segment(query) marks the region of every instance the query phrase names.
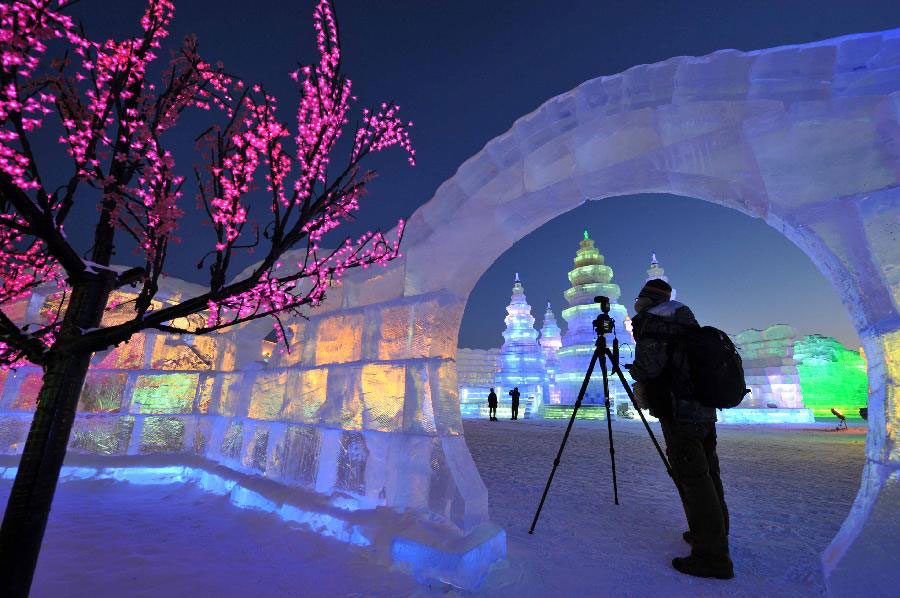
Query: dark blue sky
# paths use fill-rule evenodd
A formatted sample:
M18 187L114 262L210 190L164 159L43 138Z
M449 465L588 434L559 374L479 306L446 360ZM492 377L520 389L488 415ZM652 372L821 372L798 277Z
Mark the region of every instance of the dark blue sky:
M361 101L369 105L393 98L414 123L413 136L419 164L410 170L397 150L377 157L371 163L382 175L372 185L359 219L342 230L353 235L365 228L389 227L430 198L437 187L492 138L508 130L514 120L586 80L677 55L703 55L722 48L755 49L900 26L896 0L740 2L711 1L604 1L600 0L532 1L336 0L343 43L345 68ZM583 222L588 222L627 299L634 296L651 250L656 250L673 283L702 319L731 331L786 321L802 331L830 334L853 346L859 342L835 293L803 254L764 223L711 204L670 195L606 199L561 216L516 244L488 270L471 296L460 334L461 346L498 346L513 273L521 270L530 301L540 313L547 297L559 309ZM229 70L249 81L259 81L280 98L286 121L292 119L294 88L286 74L299 62L315 61L310 16L314 0L183 0L177 4L174 37L196 32L206 58L223 61ZM144 2L84 0L75 8L91 32L118 37L133 35ZM169 274L203 283L194 265L210 244L196 214L187 215L185 241L171 252ZM97 213L88 205L68 228L70 237L85 242ZM188 167L195 130L186 126L175 155ZM697 235L697 222L718 233ZM194 200L187 194L183 207L193 212ZM130 252L120 251L118 262L132 261ZM599 221L613 222L611 230L601 232Z

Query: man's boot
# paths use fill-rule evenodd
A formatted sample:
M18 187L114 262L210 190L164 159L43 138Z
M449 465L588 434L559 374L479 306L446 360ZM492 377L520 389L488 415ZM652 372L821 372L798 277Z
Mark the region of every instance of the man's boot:
M704 559L693 555L686 557L677 557L672 560L672 564L675 569L682 573L698 577L724 579L729 579L734 578L733 565L730 559L726 559L721 561L715 561Z
M699 577L723 579L730 579L734 577L733 566L729 553L727 535L713 540L705 540L701 537L697 538L690 532L685 532L682 537L687 541L690 537L691 551L690 556L674 558L672 562L673 567L680 572Z

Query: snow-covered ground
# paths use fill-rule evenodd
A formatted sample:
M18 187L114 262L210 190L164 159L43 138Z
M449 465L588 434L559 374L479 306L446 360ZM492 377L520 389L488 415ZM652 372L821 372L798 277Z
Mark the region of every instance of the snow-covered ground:
M719 426L719 453L726 498L731 514L731 549L736 578L728 581L699 579L679 574L670 566L671 557L689 554L680 536L687 524L677 494L641 422L613 422L620 506L614 506L606 421L577 421L533 536L527 532L564 431L565 421L466 421L465 428L467 442L489 491L491 520L507 529L509 554L508 576L513 584L489 592L496 596L743 597L761 598L819 596L825 592L818 556L839 528L855 496L864 459L865 427L837 433L827 424L791 428ZM500 583L499 571L488 583ZM657 424L653 432L662 437Z
M704 580L683 576L670 568L670 558L689 552L679 537L686 523L674 489L640 422L614 422L620 506L613 506L606 422L577 422L534 535L527 533L566 422L523 420L515 422L465 421L466 440L489 491L492 520L508 531L510 560L496 567L477 596L658 596L789 597L820 596L824 591L818 557L844 519L856 492L864 456L865 428L836 433L823 424L801 428L719 427L721 464L732 521L731 546L737 576L731 581ZM224 497L209 495L191 486L135 486L115 481L65 482L58 490L32 592L33 597L206 596L262 598L272 596L396 596L467 595L448 588L423 588L406 575L382 568L345 545L297 531L272 515L236 509ZM4 505L11 483L0 484L0 500Z

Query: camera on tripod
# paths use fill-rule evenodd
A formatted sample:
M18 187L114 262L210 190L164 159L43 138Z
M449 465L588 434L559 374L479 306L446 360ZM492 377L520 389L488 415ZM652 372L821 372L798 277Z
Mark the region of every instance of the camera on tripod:
M614 503L619 504L618 498L617 479L611 420L611 405L607 363L607 358L611 366L611 371L617 376L649 435L669 475L674 479L674 474L668 461L645 417L638 406L634 393L620 367L619 360L619 342L614 334L611 351L608 346L604 335L614 333L614 319L610 317L610 302L608 297L596 296L593 301L600 304L602 313L592 322L597 335L596 344L563 438L534 517L529 533L533 533L542 509L557 468L560 464L561 457L578 412L587 391L595 365L600 364L602 374L612 474Z
M610 306L609 298L605 296L594 296L594 302L600 304L602 313L592 322L595 330L598 335L604 335L613 333L614 329L614 320L609 316Z

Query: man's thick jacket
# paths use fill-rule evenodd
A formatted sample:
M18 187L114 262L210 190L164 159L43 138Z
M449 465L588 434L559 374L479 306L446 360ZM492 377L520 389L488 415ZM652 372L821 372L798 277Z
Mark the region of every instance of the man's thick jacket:
M691 373L687 354L679 337L687 328L700 327L689 307L677 301L668 301L644 310L632 320L632 328L636 343L635 359L630 371L632 377L644 387L648 405L652 414L657 417L670 417L683 422L716 422L715 409L703 406L694 399L690 377Z

